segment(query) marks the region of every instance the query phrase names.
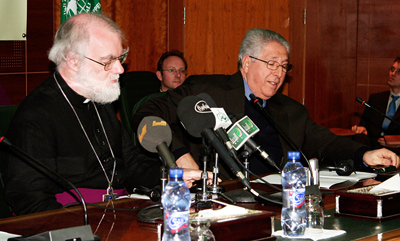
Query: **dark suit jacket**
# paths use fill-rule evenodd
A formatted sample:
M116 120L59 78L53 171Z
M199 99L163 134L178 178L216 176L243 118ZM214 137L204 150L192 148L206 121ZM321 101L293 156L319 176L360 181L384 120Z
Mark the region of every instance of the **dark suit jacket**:
M381 137L382 130L382 126L384 118L382 115L370 108L366 107L361 118L359 126L363 126L367 129L370 143L365 143L375 147L379 147L379 142L378 144L377 139ZM368 100L368 104L381 112L385 114L387 108L390 92L391 91L386 91L377 93L370 95ZM400 135L400 125L395 123L391 122L388 129L387 134L390 135ZM400 108L398 108L393 118L395 121L400 122Z
M214 100L219 107L223 107L227 113L231 113L240 118L244 116L245 110L244 84L240 71L232 75L203 75L191 76L179 87L172 91L168 91L165 97L148 101L138 111L134 117L134 128L136 128L143 117L151 115L159 116L168 122L174 132L172 146L172 150L175 151L188 145L187 137L180 125L176 112L176 108L180 100L189 95L196 95L203 92L209 94ZM321 159L327 157L337 160L354 158L354 152L363 145L347 138L336 136L327 129L318 125L309 118L308 110L304 106L292 99L282 94L278 93L268 100L269 110L275 122L294 142L305 154L309 158L316 158ZM280 137L284 154L293 150L285 140ZM194 141L189 141L192 145Z

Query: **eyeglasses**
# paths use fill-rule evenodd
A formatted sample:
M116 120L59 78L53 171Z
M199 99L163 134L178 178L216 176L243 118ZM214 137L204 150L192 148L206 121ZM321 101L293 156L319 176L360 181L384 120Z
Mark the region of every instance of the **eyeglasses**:
M394 72L396 74L394 75L399 75L400 73L400 69L396 68L393 66L392 65L389 69L390 72Z
M177 70L173 68L172 69L164 70L162 71L165 71L169 73L175 75L178 71L180 75L186 75L187 71L182 69L178 70Z
M127 49L123 50L123 53L118 57L110 58L110 60L104 63L97 61L91 58L85 56L85 58L90 60L94 62L103 66L105 71L109 71L114 65L117 60L122 64L124 63L128 55L129 50L129 46Z
M266 63L267 68L271 70L276 70L281 66L283 71L284 72L286 73L291 71L292 70L294 66L291 64L284 64L280 65L277 61L273 61L273 60L268 61L262 60L252 56L249 56L250 58Z

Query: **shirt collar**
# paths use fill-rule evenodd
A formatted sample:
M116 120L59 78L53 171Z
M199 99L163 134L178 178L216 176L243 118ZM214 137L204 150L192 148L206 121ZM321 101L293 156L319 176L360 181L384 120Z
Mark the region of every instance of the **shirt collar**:
M392 98L392 96L400 96L400 94L394 94L391 90L390 92L390 98Z
M73 105L84 105L88 104L91 100L84 97L80 95L70 88L57 70L55 74L57 80L59 83L64 92Z
M250 94L254 93L250 90L250 89L246 80L243 78L245 93L245 97L250 101L251 101ZM267 106L266 105L266 100L263 100L263 107Z

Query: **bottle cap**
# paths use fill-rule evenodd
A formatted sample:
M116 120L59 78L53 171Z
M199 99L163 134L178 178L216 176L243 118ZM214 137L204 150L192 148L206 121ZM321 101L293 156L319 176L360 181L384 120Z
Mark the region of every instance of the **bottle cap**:
M182 178L183 174L183 169L177 168L173 168L169 169L169 176L172 178Z
M288 159L290 160L294 160L292 159L296 160L299 160L300 158L300 152L288 152Z

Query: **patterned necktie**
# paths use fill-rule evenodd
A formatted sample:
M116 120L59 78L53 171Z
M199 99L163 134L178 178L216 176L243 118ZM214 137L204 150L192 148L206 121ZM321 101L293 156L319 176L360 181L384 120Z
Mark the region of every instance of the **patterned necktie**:
M387 115L392 118L395 114L396 110L396 103L395 103L399 96L396 96L392 95L392 100L390 104L389 105L388 112L387 110ZM382 128L384 132L387 131L388 128L391 121L389 119L385 118L383 123Z

